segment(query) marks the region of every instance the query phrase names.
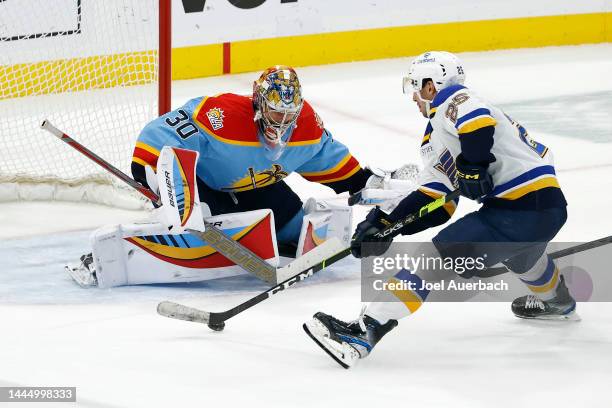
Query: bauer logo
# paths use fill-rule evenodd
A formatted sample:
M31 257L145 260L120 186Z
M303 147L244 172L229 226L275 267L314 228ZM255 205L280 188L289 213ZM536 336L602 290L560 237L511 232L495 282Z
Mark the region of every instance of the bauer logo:
M164 174L165 176L165 180L168 191L169 202L172 207L175 207L173 193L172 194L173 189L172 184L170 173L166 170Z
M206 113L206 114L212 127L215 131L220 129L224 127L223 126L224 112L219 108L213 108Z

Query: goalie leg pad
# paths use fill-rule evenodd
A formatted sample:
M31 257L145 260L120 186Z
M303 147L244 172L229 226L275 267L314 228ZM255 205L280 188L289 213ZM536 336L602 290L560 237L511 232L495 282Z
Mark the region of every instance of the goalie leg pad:
M126 285L201 281L242 274L246 272L212 248L204 241L190 234L168 234L166 227L158 223L118 225L101 228L94 232L91 237L95 269L99 287L103 288ZM244 213L226 214L208 218L207 220L241 243L274 266L278 265L278 253L275 234L273 213L269 210L257 210Z
M339 239L343 247L350 247L350 240L352 232L352 208L345 205L338 205L323 201L318 201L311 197L306 203L304 207L305 214L302 222L302 226L297 248L296 257L301 256L334 236Z

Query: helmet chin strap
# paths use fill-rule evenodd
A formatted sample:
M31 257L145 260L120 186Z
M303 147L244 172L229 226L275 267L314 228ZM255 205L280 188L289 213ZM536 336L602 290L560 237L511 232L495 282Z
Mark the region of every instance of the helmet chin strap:
M429 117L430 115L431 104L433 101L433 99L431 100L424 99L420 94L420 92L416 92L417 98L422 102L425 104L425 108L427 116Z

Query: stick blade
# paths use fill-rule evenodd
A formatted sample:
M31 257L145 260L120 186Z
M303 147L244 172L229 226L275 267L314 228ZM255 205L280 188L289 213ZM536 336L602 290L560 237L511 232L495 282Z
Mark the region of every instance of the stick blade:
M160 315L170 318L206 324L210 323L210 313L173 302L167 301L163 301L158 304L157 311Z

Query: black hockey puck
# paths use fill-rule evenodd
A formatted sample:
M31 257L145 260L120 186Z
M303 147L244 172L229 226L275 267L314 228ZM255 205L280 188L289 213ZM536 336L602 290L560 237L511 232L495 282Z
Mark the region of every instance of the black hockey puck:
M213 323L212 322L208 323L208 325L209 328L215 331L221 331L224 329L225 325L225 323L223 322L217 323Z

